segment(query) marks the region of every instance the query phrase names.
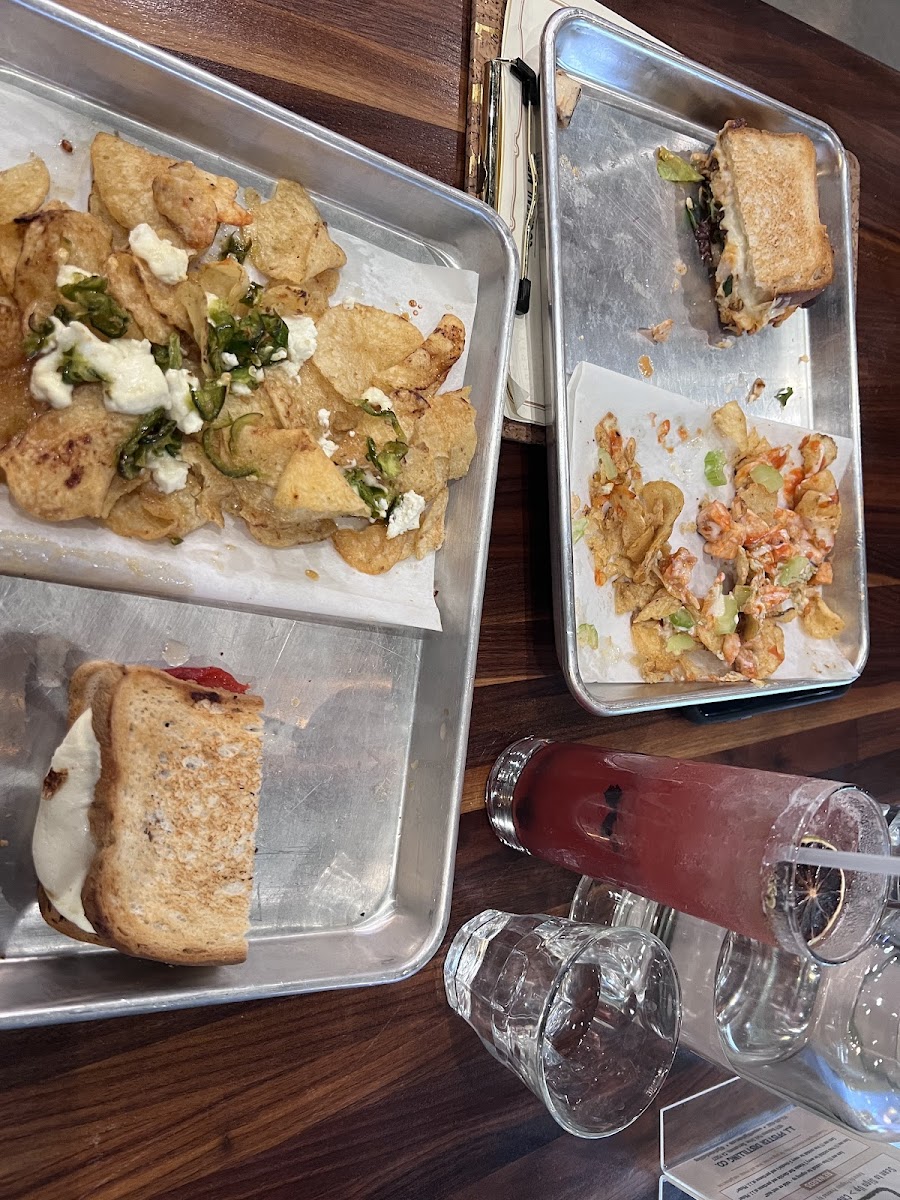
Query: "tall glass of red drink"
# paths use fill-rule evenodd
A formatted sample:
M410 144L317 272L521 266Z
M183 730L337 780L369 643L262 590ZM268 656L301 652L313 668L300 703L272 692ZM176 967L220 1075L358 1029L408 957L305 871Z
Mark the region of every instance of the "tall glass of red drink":
M863 872L804 866L784 861L789 848L801 845L889 855L889 834L880 805L865 793L841 783L527 738L508 748L494 764L486 790L487 810L496 834L510 846L587 875L609 879L655 901L750 937L826 963L847 961L869 944L882 916L888 879Z

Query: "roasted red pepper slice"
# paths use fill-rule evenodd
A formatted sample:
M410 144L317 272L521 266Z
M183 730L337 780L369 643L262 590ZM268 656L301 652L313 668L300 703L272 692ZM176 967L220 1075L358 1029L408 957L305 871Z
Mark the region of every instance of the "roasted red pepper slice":
M165 668L166 672L176 678L197 683L203 687L223 689L238 694L243 694L247 692L249 685L238 682L231 674L222 668L213 666L203 667L184 667Z

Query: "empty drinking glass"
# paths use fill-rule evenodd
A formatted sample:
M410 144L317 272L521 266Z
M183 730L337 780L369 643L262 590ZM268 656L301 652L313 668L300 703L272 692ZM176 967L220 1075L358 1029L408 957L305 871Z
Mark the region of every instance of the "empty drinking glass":
M607 929L544 915L518 916L488 909L465 924L453 940L444 963L444 982L449 1005L471 1025L491 1054L512 1071L543 1101L553 1117L567 1131L583 1138L599 1138L618 1132L636 1120L657 1094L674 1059L680 1023L680 989L667 950L655 936L634 928Z

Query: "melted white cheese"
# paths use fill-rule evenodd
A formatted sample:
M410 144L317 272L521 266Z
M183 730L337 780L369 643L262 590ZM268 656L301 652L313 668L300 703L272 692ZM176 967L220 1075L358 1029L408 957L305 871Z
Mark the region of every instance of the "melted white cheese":
M131 230L129 236L129 245L133 253L143 260L155 276L162 282L173 284L186 280L189 256L187 251L174 246L170 241L159 237L147 223L141 223Z
M195 377L185 370L169 370L164 375L153 358L149 341L124 338L107 342L100 340L82 322L74 321L67 326L52 317L53 331L48 337L42 355L34 363L30 383L31 394L55 408L69 407L73 398L73 385L64 383L60 375L67 352L75 351L80 359L98 375L102 382L106 410L131 415L145 414L158 407L165 408L184 433L198 432L203 420L190 401L190 387L198 385Z
M32 851L36 873L48 897L61 915L86 932L95 932L84 912L80 895L96 849L90 829L89 814L101 768L100 748L93 731L91 710L87 709L73 724L51 760L51 770L64 777L55 792L47 798L41 798L32 839Z

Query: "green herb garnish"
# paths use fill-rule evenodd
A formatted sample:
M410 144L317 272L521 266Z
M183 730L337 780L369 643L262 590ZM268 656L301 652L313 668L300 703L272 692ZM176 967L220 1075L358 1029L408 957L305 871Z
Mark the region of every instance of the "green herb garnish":
M725 470L726 452L722 450L711 450L705 455L704 464L704 473L706 480L711 486L718 487L724 486L726 482Z
M240 434L246 427L256 424L264 419L263 413L250 412L241 415L232 422L229 431L229 449L233 457L237 449L237 444Z
M610 455L605 449L601 448L598 452L599 462L608 480L612 481L616 479L618 474L616 467Z
M104 377L93 368L79 351L76 346L63 353L60 375L63 382L70 385L85 383L102 382Z
M778 583L782 586L788 586L795 583L806 583L815 572L816 568L805 556L797 555L787 560L780 568L778 574Z
M257 282L251 282L247 290L241 298L240 303L248 307L253 307L257 304L259 297L263 290L263 285Z
M252 239L249 235L245 235L241 230L234 230L224 241L220 259L224 259L230 256L243 264L252 246Z
M69 314L70 319L77 319L87 324L97 331L112 339L118 338L124 335L128 328L130 319L128 315L107 292L108 280L101 275L91 275L60 287L59 291L65 299L78 306L77 311Z
M777 493L782 487L784 482L781 474L771 465L764 463L758 463L751 468L750 473L751 479L771 493Z
M733 286L733 276L729 275L724 281L722 285L722 289L724 296L728 297L732 294Z
M588 518L584 515L573 520L572 525L572 532L573 544L577 544L584 536L588 525Z
M656 152L656 161L657 171L660 177L668 181L686 183L701 182L704 177L690 162L664 147L660 146Z
M752 595L752 590L749 586L743 585L736 585L733 591L733 595L738 609L742 610Z
M397 478L403 466L403 460L410 449L405 441L389 441L379 451L372 437L367 437L367 458L386 480L392 480Z
M671 623L675 628L684 629L690 629L696 624L695 620L691 613L684 607L682 607L670 615L669 619Z
M599 637L597 629L593 624L585 623L577 625L576 636L577 644L596 650L599 648Z
M397 439L401 441L405 439L405 434L402 427L393 410L391 408L380 410L374 407L367 401L360 399L355 402L360 409L369 415L389 420Z
M142 416L135 426L129 438L120 449L117 462L117 469L120 476L128 480L134 479L146 464L147 457L151 452L156 455L168 454L173 457L178 457L183 439L175 421L169 418L164 408L160 407Z
M691 635L684 633L679 633L669 637L666 642L666 651L672 654L679 655L684 652L693 650L697 644Z
M721 614L715 619L714 632L723 636L733 632L737 623L738 606L736 597L732 594L722 596L724 606Z
M345 477L349 485L353 488L368 507L373 517L382 518L386 516L388 508L389 493L385 489L367 482L365 477L367 473L364 469L356 467L345 472Z
M208 425L204 430L201 439L204 451L208 459L217 470L228 478L243 478L256 474L256 468L251 465L241 466L225 459L216 443L215 435L223 430L228 429L230 435L233 422L228 422L219 426ZM229 449L231 449L231 439L229 435ZM248 415L259 416L259 414L246 414Z
M213 372L218 375L230 370L234 381L234 373L238 368L263 367L270 364L278 351L284 351L276 361L287 357L289 330L282 318L275 312L253 308L245 316L236 317L221 300L208 310L209 329L207 355ZM226 353L237 359L236 365L228 366L222 359ZM247 375L247 386L256 387L259 381Z
M34 313L29 319L29 327L30 331L23 341L23 351L28 359L34 358L44 349L47 340L52 334L54 330L53 322L49 317L38 324L34 324Z
M205 422L210 422L216 419L221 411L226 397L227 388L224 384L220 384L213 380L206 380L197 387L190 389L192 402Z
M783 408L791 398L794 390L792 387L785 387L775 392L775 397Z
M151 348L152 354L157 365L164 372L170 369L175 370L181 369L183 361L183 354L179 336L175 331L170 336L166 345L153 344Z

